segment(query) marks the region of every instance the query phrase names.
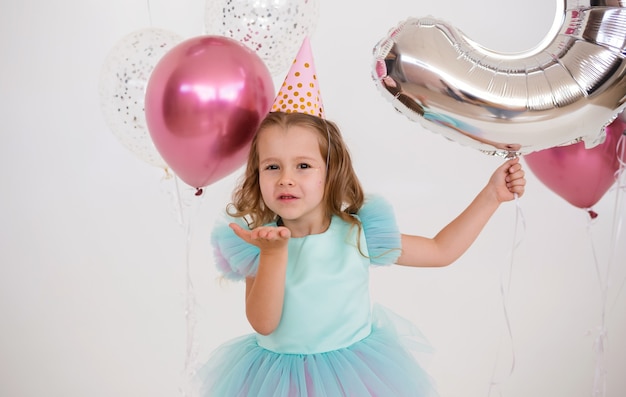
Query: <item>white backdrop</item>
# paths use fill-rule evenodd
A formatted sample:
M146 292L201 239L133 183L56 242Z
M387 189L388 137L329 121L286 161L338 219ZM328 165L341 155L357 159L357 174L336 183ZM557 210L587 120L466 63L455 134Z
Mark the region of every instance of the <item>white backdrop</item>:
M191 339L194 363L205 358L215 346L249 330L243 311L243 285L218 282L209 246L210 225L226 203L238 172L210 186L201 199L158 169L139 160L107 130L99 105L98 79L105 56L120 39L132 31L150 26L171 30L186 38L204 34L203 0L2 1L0 16L0 115L2 121L0 239L0 396L12 397L180 396L187 345ZM386 268L373 271L373 298L412 320L436 348L428 367L443 397L488 396L490 382L496 382L505 397L548 396L582 397L591 395L597 358L607 358L609 397L626 395L626 315L626 291L620 291L626 272L626 236L620 237L615 267L611 271L607 314L608 342L602 355L593 350L601 320L600 288L593 249L601 269L606 269L610 252L616 191L609 191L594 208L601 216L592 224L587 214L551 192L529 173L527 193L519 202L525 223L516 220L516 204L504 204L472 248L454 265L441 269ZM486 0L442 2L393 0L378 3L321 0L318 27L311 39L327 116L341 126L366 190L383 193L394 203L403 232L433 235L468 204L502 160L443 139L397 113L370 80L371 48L392 27L405 18L432 15L449 21L477 42L498 51L521 51L540 43L551 27L556 7L548 0ZM513 268L506 309L510 318L512 339L507 336L500 277ZM186 297L194 296L195 337L187 339ZM521 244L513 250L516 223ZM177 207L176 191L183 195Z

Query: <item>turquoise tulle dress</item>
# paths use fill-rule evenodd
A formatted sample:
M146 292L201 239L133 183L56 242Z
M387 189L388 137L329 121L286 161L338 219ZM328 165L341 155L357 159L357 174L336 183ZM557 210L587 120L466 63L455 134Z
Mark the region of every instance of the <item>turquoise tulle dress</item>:
M234 339L217 348L206 363L198 369L196 378L200 397L327 397L353 396L402 397L430 397L436 395L431 378L418 363L416 354L429 351L429 345L410 323L378 305L371 306L369 292L369 266L393 263L399 255L400 237L391 207L381 198L369 198L358 215L363 227L357 241L358 230L336 216L325 233L290 239L283 312L278 328L270 335L250 334ZM256 273L259 249L240 240L225 223L215 228L212 237L218 267L226 278L241 280Z

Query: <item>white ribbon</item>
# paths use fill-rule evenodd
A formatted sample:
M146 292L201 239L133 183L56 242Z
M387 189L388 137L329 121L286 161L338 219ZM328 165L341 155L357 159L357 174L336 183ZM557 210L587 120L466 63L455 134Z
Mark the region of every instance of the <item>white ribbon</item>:
M510 341L511 355L511 361L506 374L503 378L508 378L513 374L515 367L515 350L511 325L508 307L508 298L512 277L512 273L515 255L515 253L523 239L523 233L518 239L518 229L521 222L522 232L525 232L526 224L523 212L520 204L518 195L515 194L516 213L514 225L514 230L513 243L510 255L510 260L508 266L508 279L505 275L505 269L502 269L500 280L500 290L503 313L506 329L506 335ZM488 397L493 396L503 396L499 386L505 379L496 380L496 370L501 357L502 341L502 336L498 348L488 392Z
M195 366L198 355L198 349L195 334L197 321L196 310L197 304L193 281L191 266L192 262L191 254L193 237L193 223L194 219L200 219L199 212L204 196L201 190L188 187L184 190L185 195L181 194L182 186L178 177L167 172L167 175L163 178L162 182L169 182L162 184L163 190L170 200L177 220L179 225L184 228L186 237L185 258L185 272L186 276L185 283L185 305L184 312L186 327L186 345L184 367L182 373L182 379L179 388L181 396L187 397L192 395L191 386L193 378L195 375ZM190 208L192 204L195 206L196 215L185 212ZM169 184L173 180L174 184L173 188Z
M592 393L592 397L606 396L606 388L607 370L605 350L608 335L605 325L598 327L598 334L594 341L594 349L596 356L596 363Z
M620 166L615 176L616 180L616 198L614 210L612 239L611 256L610 262L615 261L616 252L620 235L622 230L622 222L623 214L622 212L624 207L622 195L625 190L626 192L626 129L618 141L616 148L617 156ZM614 301L613 309L626 284L626 276L620 286Z
M606 319L607 305L611 271L616 264L615 260L619 237L621 232L622 211L623 205L621 205L621 194L625 188L625 184L623 180L625 165L624 158L626 158L626 130L617 143L616 154L620 166L616 174L616 197L614 211L611 244L608 261L605 274L603 276L598 260L591 233L591 227L594 220L590 220L588 226L588 232L590 236L595 267L600 288L601 298L601 322L597 329L598 333L593 344L593 350L596 356L596 360L592 393L592 397L603 397L606 395L608 367L606 357L606 351L608 339L608 329L606 325ZM624 285L625 279L622 283L618 292L618 297Z

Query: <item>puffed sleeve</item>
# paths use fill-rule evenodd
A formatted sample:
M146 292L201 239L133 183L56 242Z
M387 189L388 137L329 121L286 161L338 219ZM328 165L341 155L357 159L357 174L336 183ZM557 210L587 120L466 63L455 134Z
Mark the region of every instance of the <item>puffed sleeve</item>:
M247 227L243 219L231 218L224 218L217 221L213 229L211 236L211 241L216 265L219 271L225 278L233 280L242 280L249 276L254 276L257 271L260 251L258 247L247 243L236 235L232 229L228 226L228 222L234 222L239 224L243 227Z
M361 220L371 264L378 265L383 265L395 263L401 253L401 239L394 212L392 206L383 198L379 196L368 196L364 204L358 214L359 219Z

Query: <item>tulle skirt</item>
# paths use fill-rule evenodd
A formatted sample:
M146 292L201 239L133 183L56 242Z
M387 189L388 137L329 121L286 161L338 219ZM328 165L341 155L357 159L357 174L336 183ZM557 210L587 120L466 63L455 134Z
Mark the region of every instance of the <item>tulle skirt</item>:
M200 397L340 397L344 396L367 397L432 397L437 395L432 380L418 362L417 356L430 352L430 346L412 324L380 306L375 306L372 331L368 337L348 347L328 352L313 354L283 354L270 351L258 345L254 334L242 336L223 345L214 352L206 364L199 368L196 375L196 387Z

